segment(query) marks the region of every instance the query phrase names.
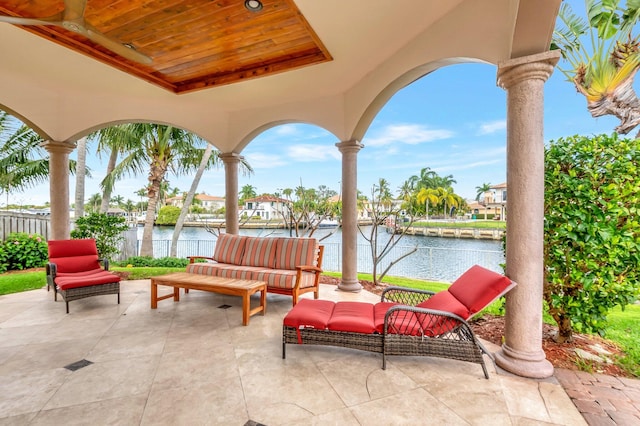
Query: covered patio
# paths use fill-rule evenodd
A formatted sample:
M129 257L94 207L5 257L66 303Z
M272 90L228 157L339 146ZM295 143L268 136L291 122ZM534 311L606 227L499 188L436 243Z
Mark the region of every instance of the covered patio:
M381 355L343 348L288 345L286 360L281 357L282 319L291 307L291 298L269 294L267 316L253 316L249 325L243 328L239 298L193 291L176 303L170 300L161 302L156 310L150 310L149 280L122 282L121 305L115 304L115 296L94 297L75 302L71 314L65 314L64 302L55 302L46 288L0 297L0 424L61 425L85 424L156 425L307 425L311 424L368 425L446 424L451 425L521 424L584 425L583 418L556 379L530 380L502 372L498 375L492 362L486 359L491 379L485 380L480 365L437 358L389 356L386 370L381 369ZM379 297L365 291L358 293L336 291L335 286L323 285L320 292L323 299L376 301ZM84 359L92 362L73 371L73 365ZM223 304L232 305L227 309L217 308Z
M497 66L497 83L506 90L507 114L507 182L510 189L510 215L507 230L507 275L520 285L507 296L507 328L504 345L496 353L499 366L523 377L546 378L554 373L541 348L542 309L543 151L543 88L560 55L548 50L560 0L414 0L379 2L360 0L262 0L263 7L252 11L240 1L192 2L119 2L113 7L93 1L71 0L45 2L37 9L18 1L2 2L1 14L26 19L48 17L68 21L58 26L0 24L0 108L23 120L41 135L50 154L52 239L63 239L69 236L69 180L67 164L76 140L97 129L117 123L146 121L176 125L199 135L221 151L225 167L226 232L238 233L238 163L244 149L260 132L283 123L300 122L315 124L333 133L342 156L343 238L342 281L338 288L345 292L361 291L357 278L357 160L362 140L375 115L397 91L435 70L450 64L479 61ZM90 23L94 27L91 41L82 36ZM96 32L116 41L117 47L96 36Z

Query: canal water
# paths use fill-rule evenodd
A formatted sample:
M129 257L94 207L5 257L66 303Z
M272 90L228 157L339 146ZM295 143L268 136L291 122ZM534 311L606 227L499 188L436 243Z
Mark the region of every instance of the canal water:
M417 248L416 252L394 264L387 275L451 282L473 265L477 264L498 272L503 272L504 257L500 241L416 236L407 236L403 237L395 248L383 260L377 271L380 271L407 252ZM178 258L192 255L211 256L214 250L216 237L203 228L195 227L185 227L181 232L178 243ZM313 236L319 239L325 247L322 266L325 271L341 272L341 229L330 235L332 229L319 229ZM154 257L168 256L174 227L154 227ZM371 273L373 266L370 246L364 236L358 234L358 272ZM241 229L239 234L253 236L289 236L289 231L282 229ZM390 235L382 231L379 236L379 247L389 240ZM367 226L362 228L363 233L368 237L371 229ZM142 239L142 227L138 227L138 240Z

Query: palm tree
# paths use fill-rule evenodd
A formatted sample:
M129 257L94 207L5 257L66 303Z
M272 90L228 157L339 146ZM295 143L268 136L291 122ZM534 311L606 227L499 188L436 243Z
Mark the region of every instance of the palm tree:
M135 194L140 197L140 201L138 205L139 210L140 214L143 210L147 210L144 202L144 196L145 198L147 194L147 190L146 187L136 190Z
M74 217L80 217L84 216L85 180L87 172L86 162L87 146L87 137L82 137L77 142L77 169L75 189L75 194Z
M87 203L88 208L93 212L98 212L101 204L101 201L102 197L100 193L96 193L92 195L91 195Z
M122 137L119 126L103 128L89 136L98 139L97 152L99 156L103 153L109 152L109 158L106 169L105 176L109 176L117 165L119 155L123 154L135 146L136 141ZM103 194L102 195L100 211L104 214L108 210L111 197L112 186L108 186L102 185Z
M408 180L409 186L418 191L423 188L436 188L432 184L432 179L437 176L437 173L429 168L430 167L426 167L421 169L419 175L415 175L411 176Z
M248 199L253 198L257 196L256 189L256 188L249 184L245 184L241 189L239 193L239 201L242 205L246 199Z
M420 205L425 205L426 219L428 222L429 218L429 205L437 205L440 201L440 191L436 189L428 188L422 188L416 195L417 200Z
M560 49L563 58L570 64L569 68L558 67L561 71L587 99L587 107L593 118L611 114L619 119L620 123L614 130L621 134L626 134L640 124L640 103L633 89L633 80L640 66L640 35L632 36L631 31L640 20L640 2L628 0L624 9L621 0L609 0L603 1L587 0L588 22L573 13L571 7L565 2L561 5L558 25L553 34L552 49Z
M398 189L399 193L399 197L405 201L409 201L414 191L414 189L410 181L406 180Z
M211 144L207 143L190 188L189 192L185 194L183 205L175 226L170 250L170 255L174 257L177 255L177 241L191 206L196 200L194 199L201 178L205 170L214 167L220 166L219 155L219 151L214 152ZM244 175L250 174L253 170L243 157L240 163L241 169ZM174 188L175 195L177 188Z
M112 188L116 181L128 174L138 175L145 172L148 178L147 194L148 202L143 233L140 256L153 256L152 234L161 186L165 180L167 172L172 172L177 175L196 170L205 148L197 148L205 143L196 136L184 130L170 126L150 123L135 123L115 126L112 129L130 148L125 155L103 182L103 186Z
M49 165L48 154L41 144L43 140L33 130L5 112L0 111L0 189L8 195L11 191L16 190L20 191L40 183L46 182L49 177ZM75 161L69 161L70 173L75 173Z
M187 216L189 209L194 198L201 178L204 170L213 165L218 166L219 162L218 151L212 158L213 148L211 144L207 143L202 155L199 166L197 170L188 193L186 194L181 211L174 228L170 250L170 256L175 257L177 256L177 241Z
M134 202L130 199L127 199L122 205L123 208L127 213L130 216L133 211L134 211L136 206L135 206Z
M379 178L378 185L374 185L373 194L373 198L377 199L378 203L388 210L392 203L393 197L390 189L390 185L388 181L383 178Z
M432 180L432 187L436 188L441 187L447 189L452 189L452 185L457 182L453 177L452 175L448 175L443 177L436 175Z
M491 184L489 183L484 183L480 186L477 186L476 189L477 192L475 200L479 202L480 202L480 198L483 197L483 201L482 204L484 207L484 220L487 220L486 201L484 198L484 194L490 190L491 188Z
M117 195L113 197L111 197L110 202L111 203L115 204L117 207L121 207L124 204L125 200L123 196L121 195Z
M444 211L445 217L451 216L447 211L447 204L450 207L458 207L459 203L459 199L460 197L456 195L450 187L445 188L440 188L441 192L440 201L444 203Z

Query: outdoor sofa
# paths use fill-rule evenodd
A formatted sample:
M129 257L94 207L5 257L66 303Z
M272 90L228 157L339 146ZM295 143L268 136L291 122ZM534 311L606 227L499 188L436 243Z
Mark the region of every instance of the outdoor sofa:
M472 317L516 285L507 277L475 264L445 290L437 293L401 287L388 287L383 291L380 302L374 304L362 302L318 300L302 299L283 319L283 338L282 357L286 357L286 344L328 345L362 350L382 354L382 368L386 370L386 355L428 356L447 358L481 364L486 379L490 378L482 354L491 355L476 337L467 321Z
M267 283L267 292L292 296L293 307L298 303L299 295L313 291L315 300L319 297L319 285L324 247L314 238L252 237L225 233L219 235L212 257L198 256L190 256L186 271L189 273L230 278L263 281ZM195 262L200 259L207 262Z

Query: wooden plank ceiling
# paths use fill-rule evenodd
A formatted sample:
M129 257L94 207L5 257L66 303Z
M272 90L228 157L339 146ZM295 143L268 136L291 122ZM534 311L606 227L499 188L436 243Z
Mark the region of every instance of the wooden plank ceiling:
M150 58L149 64L125 58L80 34L56 25L20 25L27 31L92 57L176 93L183 93L268 75L332 60L331 56L292 0L261 0L263 7L258 11L249 11L242 0L85 0L54 0L48 1L0 0L0 15L40 19L63 13L70 2L84 8L84 21L102 34Z

